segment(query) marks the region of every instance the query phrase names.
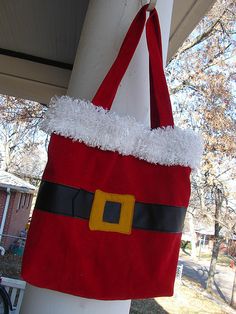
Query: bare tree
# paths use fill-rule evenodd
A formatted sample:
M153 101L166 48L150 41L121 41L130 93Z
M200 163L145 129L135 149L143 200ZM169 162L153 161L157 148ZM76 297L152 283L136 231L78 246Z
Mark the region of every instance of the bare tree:
M234 308L236 309L236 267L235 269L234 280L232 292L231 302L230 305Z
M42 148L45 141L45 135L39 130L38 125L42 118L45 110L45 106L35 102L24 100L9 96L0 96L0 130L1 164L1 168L16 174L30 181L35 181L35 178L38 178L42 172L43 167L45 163L45 155ZM39 157L39 156L41 156L41 161Z
M188 126L200 131L204 139L205 149L200 171L193 175L192 194L189 211L196 222L206 221L214 225L214 242L207 286L208 291L212 291L212 285L214 277L216 263L222 238L221 231L225 229L229 236L235 232L236 207L232 202L233 198L230 189L230 184L236 176L235 171L236 142L235 103L235 95L233 91L236 76L233 56L235 55L236 47L233 39L236 32L235 22L236 10L236 2L231 0L218 0L210 12L201 22L172 59L167 68L167 76L173 100L177 124Z

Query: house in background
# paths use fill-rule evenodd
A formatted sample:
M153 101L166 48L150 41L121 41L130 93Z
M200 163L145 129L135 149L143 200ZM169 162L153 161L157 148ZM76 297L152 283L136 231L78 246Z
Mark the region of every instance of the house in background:
M21 232L25 230L30 214L32 202L35 192L36 188L32 185L16 176L12 174L5 171L0 170L0 245L7 249L8 249L10 245L16 241L16 237L20 236Z
M191 231L189 217L186 217L183 231L181 239L183 241L182 245L185 247L190 246L191 248L191 243L192 239L195 239L196 246L198 251L197 250L198 257L202 253L207 253L211 254L213 247L214 240L215 236L214 225L214 220L212 223L200 222L194 227L194 235ZM236 257L236 235L231 233L227 228L223 227L220 231L221 242L220 249L220 254L227 255L234 257Z

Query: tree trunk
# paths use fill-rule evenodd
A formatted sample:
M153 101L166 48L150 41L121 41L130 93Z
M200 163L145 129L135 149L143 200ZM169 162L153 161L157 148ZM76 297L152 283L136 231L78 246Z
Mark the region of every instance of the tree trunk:
M208 292L211 293L213 292L214 278L215 273L216 269L216 267L219 251L220 246L221 242L220 239L217 238L215 234L215 238L213 246L212 255L209 270L207 282L207 286L206 287Z
M189 218L189 224L191 236L191 257L194 259L196 259L196 234L194 226L193 214L192 216L190 213Z
M230 305L234 308L236 309L236 267L235 270L234 281L233 285L232 294L231 301Z
M211 260L209 270L206 288L209 293L212 293L213 291L214 278L218 256L221 242L220 235L221 226L219 224L220 211L222 206L223 200L223 195L222 191L218 188L216 188L215 193L215 230L213 247Z

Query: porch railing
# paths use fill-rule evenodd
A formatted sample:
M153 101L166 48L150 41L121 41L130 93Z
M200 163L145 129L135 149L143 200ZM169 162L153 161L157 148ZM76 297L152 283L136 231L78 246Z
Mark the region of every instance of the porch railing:
M13 307L14 310L10 313L15 314L19 314L22 301L26 284L26 282L20 280L3 277L1 283L5 288L9 295L10 296Z

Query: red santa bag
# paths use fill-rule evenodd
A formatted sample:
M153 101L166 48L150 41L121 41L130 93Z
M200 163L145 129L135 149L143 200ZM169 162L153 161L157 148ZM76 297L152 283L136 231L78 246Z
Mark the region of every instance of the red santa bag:
M189 130L182 130L174 126L171 105L162 64L161 40L159 23L156 10L152 11L146 22L146 5L138 13L130 27L115 61L91 102L64 96L53 101L43 124L44 130L52 134L48 151L48 160L39 191L24 253L22 277L32 285L83 297L103 300L144 298L172 295L184 219L190 196L190 176L191 168L195 168L201 156L201 143L198 137ZM121 80L131 60L146 24L147 43L150 59L150 84L151 128L144 126L131 117L121 117L117 114L109 111Z

